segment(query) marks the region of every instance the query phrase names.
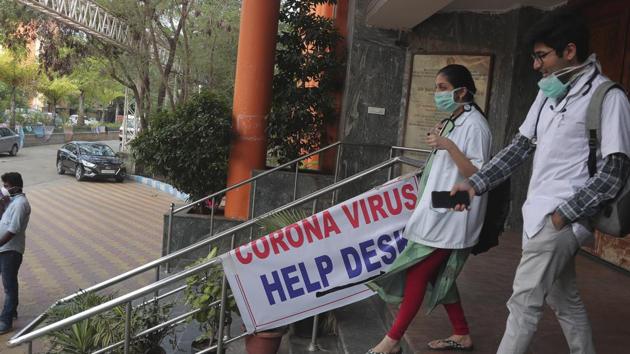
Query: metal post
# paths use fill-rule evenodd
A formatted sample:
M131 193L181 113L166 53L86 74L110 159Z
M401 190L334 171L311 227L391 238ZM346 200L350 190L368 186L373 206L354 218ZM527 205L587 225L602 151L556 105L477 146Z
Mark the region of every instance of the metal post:
M295 172L294 183L293 200L295 201L297 197L297 187L298 177L299 161L297 161L295 167Z
M316 342L317 341L318 321L318 315L315 315L313 319L313 328L311 341L307 349L308 352L314 352L318 351L318 346Z
M155 282L158 282L160 279L160 267L158 264L155 268ZM156 302L158 301L159 295L159 289L157 289L154 293L154 297Z
M340 144L337 149L337 153L336 160L334 175L334 180L333 184L334 184L338 181L339 175L339 170L341 159L343 144ZM332 196L331 205L335 205L336 198L337 194L337 190L332 191Z
M27 345L27 352L28 354L32 354L32 341L29 341Z
M217 340L217 353L223 353L224 332L225 320L226 309L227 291L227 278L224 273L222 280L220 311L219 326ZM233 249L235 244L235 234L232 234L231 239L231 249Z
M216 207L215 202L215 197L212 197L211 200L212 206L211 211L210 230L210 236L212 236L214 232L214 225L215 207ZM207 245L209 246L208 252L211 252L212 250L212 244ZM220 205L220 200L219 203Z
M253 219L255 216L255 208L256 194L257 182L255 179L253 182L252 193L252 197L250 215L250 219ZM249 237L250 241L253 239L253 235L254 231L253 226L254 225L250 226L250 233Z
M255 180L251 183L253 184L252 189L252 199L251 204L250 219L253 219L255 216L255 210L256 194L257 184L257 180Z
M172 236L172 229L173 223L172 225L174 209L175 204L171 202L170 207L168 223L168 227L167 234L165 255L171 254L170 253L170 247ZM165 265L165 272L168 274L170 271L170 262L166 262Z
M124 349L124 354L129 354L131 333L131 321L132 309L132 305L131 301L130 301L126 303L126 309L125 328Z
M388 171L388 181L392 179L393 170L393 166L389 166ZM389 159L391 160L393 157L394 151L393 147L390 147Z
M119 148L123 151L126 151L127 137L128 113L129 105L128 92L128 88L125 88L124 104L123 113L124 114L123 119L122 125L123 127L123 135L121 143L121 148Z

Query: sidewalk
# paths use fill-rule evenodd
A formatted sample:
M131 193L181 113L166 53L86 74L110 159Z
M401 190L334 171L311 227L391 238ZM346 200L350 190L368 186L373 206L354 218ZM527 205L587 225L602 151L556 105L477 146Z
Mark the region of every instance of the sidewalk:
M505 304L511 293L512 280L520 258L521 246L520 234L512 232L503 235L500 241L501 245L483 255L471 256L458 280L458 286L475 345L475 354L491 354L495 353L503 333L508 312ZM623 354L630 353L629 345L630 333L630 275L611 268L580 253L577 257L577 282L592 323L595 345L598 353L609 354ZM426 349L426 343L432 339L448 337L451 331L446 313L442 308L438 308L428 317L422 313L416 317L405 337L414 354L436 353ZM547 306L530 349L532 354L553 354L568 353L568 347L554 315ZM364 342L368 345L378 342L379 338L372 338ZM390 307L387 316L390 320L395 310ZM386 321L387 326L392 322Z

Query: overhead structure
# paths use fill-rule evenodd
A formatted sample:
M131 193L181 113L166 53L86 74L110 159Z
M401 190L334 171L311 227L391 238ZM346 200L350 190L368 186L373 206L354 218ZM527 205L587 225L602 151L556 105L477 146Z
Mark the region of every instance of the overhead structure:
M45 14L54 19L66 25L82 31L109 43L127 50L137 48L137 43L133 43L130 33L129 26L122 20L110 14L107 10L95 3L89 0L16 0L16 1Z
M142 38L136 39L132 35L128 24L123 20L113 15L106 9L90 0L15 0L67 26L74 28L126 51L134 52L143 45ZM133 98L125 90L125 104L123 126L128 128L128 117L135 116ZM123 129L123 140L121 144L121 149L125 149L129 140L138 132L137 119L134 119L133 136L128 135L128 129ZM168 57L168 51L162 43L158 48L158 55L161 62L166 62ZM178 63L174 62L173 73L179 74Z

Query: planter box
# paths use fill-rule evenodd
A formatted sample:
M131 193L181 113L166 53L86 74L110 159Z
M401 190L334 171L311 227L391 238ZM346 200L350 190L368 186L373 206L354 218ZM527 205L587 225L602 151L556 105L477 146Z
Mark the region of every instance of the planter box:
M293 189L294 173L281 171L261 179L257 182L255 210L255 215L259 215L281 206L293 200ZM170 253L183 248L209 236L210 232L211 219L210 215L189 214L187 210L173 216L172 236L170 242ZM298 198L333 183L333 177L328 175L305 173L300 173L298 179ZM206 256L211 247L202 248L171 264L175 269L181 269L199 257ZM239 225L242 221L230 219L215 215L214 228L214 234ZM256 238L262 236L257 226L254 225L251 232L249 227L236 234L235 246L237 246L250 241L250 235ZM226 236L213 244L219 247L219 253L230 251L230 237ZM168 231L168 220L169 216L167 211L164 215L163 240L162 254L166 254L166 247ZM318 209L321 210L330 205L331 194L327 194L318 201ZM310 212L313 203L307 203L303 206ZM263 171L255 171L256 175Z
M177 251L209 236L211 225L211 219L210 215L189 214L188 209L173 216L173 222L172 233L170 243L170 252ZM228 236L218 240L207 247L203 247L198 250L194 251L169 265L175 270L182 269L198 258L206 256L211 248L215 246L219 247L219 254L226 252L230 250L230 237ZM221 216L215 216L213 229L215 234L236 226L243 221L227 219ZM165 212L164 217L163 240L162 254L166 255L166 247L168 236L168 226L169 214ZM236 246L249 241L249 227L236 235Z

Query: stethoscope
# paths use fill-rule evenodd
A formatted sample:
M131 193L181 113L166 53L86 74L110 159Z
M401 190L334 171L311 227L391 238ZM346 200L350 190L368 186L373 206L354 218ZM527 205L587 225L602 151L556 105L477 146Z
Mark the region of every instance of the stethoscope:
M466 103L463 107L462 111L456 115L452 115L448 118L442 120L440 123L442 126L438 134L438 136L442 136L443 132L448 129L451 129L447 132L451 133L455 126L455 121L466 112L470 112L472 110L472 106L470 104ZM434 148L431 153L431 154L435 154L438 150L439 149ZM449 127L452 125L452 128Z
M549 98L546 97L540 107L538 113L537 117L533 136L530 140L530 145L536 148L537 144L537 130L541 114L544 107ZM599 69L595 65L595 70L584 85L587 89L580 95L583 96L587 95L590 91L592 87L592 83L599 73ZM566 107L569 102L568 97L559 112L560 113L566 113ZM566 91L570 91L572 87L570 85ZM554 109L553 105L550 105L550 109Z

